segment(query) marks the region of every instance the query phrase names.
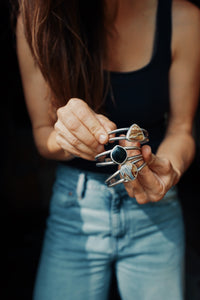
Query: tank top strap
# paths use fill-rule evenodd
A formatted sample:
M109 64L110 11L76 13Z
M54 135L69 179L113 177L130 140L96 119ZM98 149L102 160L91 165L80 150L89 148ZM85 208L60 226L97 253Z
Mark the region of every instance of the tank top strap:
M168 57L171 61L171 48L172 28L172 0L158 0L157 16L156 25L156 32L154 48L154 53L157 58L161 58Z

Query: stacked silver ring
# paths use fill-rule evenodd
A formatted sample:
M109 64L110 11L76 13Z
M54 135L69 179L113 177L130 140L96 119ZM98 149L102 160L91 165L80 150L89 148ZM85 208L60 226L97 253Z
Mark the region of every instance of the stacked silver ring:
M110 165L119 164L117 165L123 164L128 160L133 160L133 159L141 157L141 155L137 155L129 157L128 158L128 154L126 150L139 150L142 148L134 146L124 147L117 145L112 149L98 154L95 158L96 160L104 156L105 156L109 155L110 157L105 159L107 160L103 162L96 163L96 166L106 166Z
M149 141L148 137L148 133L147 130L144 129L139 127L137 124L133 124L128 128L122 128L118 129L108 132L109 135L114 134L120 134L127 131L126 136L117 136L109 139L109 141L126 140L131 141L129 142L133 142L137 141L141 143L139 144L144 144L144 143Z
M104 157L104 161L97 162L95 166L105 166L112 165L116 164L121 166L120 169L110 176L105 182L109 186L107 187L112 187L118 184L125 182L131 181L137 178L138 173L147 163L143 163L140 167L136 167L136 163L144 159L141 154L136 155L128 157L127 150L140 150L142 147L135 146L131 146L123 147L119 145L115 145L112 150L105 151L97 155L94 159L98 160ZM133 124L128 128L123 128L114 130L109 132L108 135L121 133L127 131L126 136L119 136L111 137L108 141L127 140L132 142L137 141L142 144L148 141L148 132L144 129L140 128L137 124ZM120 178L117 180L118 176Z
M142 158L139 159L131 162L127 162L121 166L121 168L113 174L108 178L107 178L105 182L108 186L109 187L113 187L121 183L132 181L136 179L139 172L142 168L146 166L146 164L145 162L139 167L136 166L136 163L144 159ZM118 181L117 178L117 177L119 177Z

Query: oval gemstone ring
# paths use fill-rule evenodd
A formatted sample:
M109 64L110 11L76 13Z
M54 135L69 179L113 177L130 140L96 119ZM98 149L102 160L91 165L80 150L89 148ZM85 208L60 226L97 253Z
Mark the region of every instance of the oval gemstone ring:
M136 160L133 162L127 162L121 166L121 169L117 171L108 178L107 179L105 182L108 186L109 187L113 187L121 183L132 181L136 179L140 170L145 166L146 166L146 162L145 162L139 167L138 167L135 165L137 162L142 160L143 158ZM117 177L119 177L121 178L117 180Z
M120 136L114 137L109 139L109 141L123 140L133 141L137 141L141 143L142 144L149 141L148 136L149 135L147 130L144 129L139 127L137 124L133 124L128 128L122 128L118 129L108 132L109 136L111 134L121 133L127 131L127 132L126 136Z
M100 162L97 166L103 165L117 164L122 164L126 162L128 157L127 150L139 150L142 148L135 146L130 146L124 147L117 145L112 149L104 152L103 152L95 156L95 158L96 160L104 156L110 155L110 157L111 161L104 162Z

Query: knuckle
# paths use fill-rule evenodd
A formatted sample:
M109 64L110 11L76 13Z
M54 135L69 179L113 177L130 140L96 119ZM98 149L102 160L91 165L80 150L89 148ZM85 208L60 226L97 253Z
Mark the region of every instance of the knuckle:
M108 118L102 114L96 114L98 118L103 120L104 119L108 120Z
M78 117L78 119L82 120L83 122L88 119L89 106L88 108L88 106L83 100L74 98L69 100L68 105L69 110L74 113L74 115Z
M103 123L107 123L110 122L108 118L105 116L101 114L96 114L97 117L99 121L103 124Z
M172 166L171 162L167 159L165 159L164 162L164 164L166 172L170 172L172 167Z
M76 114L78 115L80 119L85 120L87 117L88 119L88 111L87 107L83 106L79 106L76 110Z
M165 194L163 189L164 188L160 189L161 190L157 192L159 193L153 194L151 194L151 198L150 196L151 202L157 202L161 200L164 196Z
M72 118L68 118L67 121L67 128L71 131L77 131L78 127L79 129L80 124L79 123L75 121L75 119L71 117Z
M109 124L111 128L111 131L117 129L117 128L116 124L110 121L110 124Z
M67 105L72 107L77 103L77 99L75 98L71 98L71 100L70 98L67 104Z
M94 125L91 125L90 130L91 131L93 135L97 135L99 132L99 127L95 125L97 124L92 124Z
M71 108L77 108L77 106L84 105L86 104L84 101L78 98L72 98L68 101L67 105Z
M146 193L142 192L144 193L140 193L136 195L136 199L139 204L144 204L148 202L149 202L149 200Z
M72 138L71 136L70 142L72 146L76 148L80 143L78 139L77 138L73 136Z
M68 111L65 106L63 107L58 108L56 114L57 112L57 120L63 122L65 122L63 121L67 118L68 112Z
M99 144L97 142L93 137L88 137L85 141L86 145L90 148L95 150L94 151L97 149ZM105 151L103 150L102 149L104 149L102 145L101 149L102 151Z
M105 126L109 132L110 131L111 131L117 128L116 124L108 119L107 117L101 114L97 114L98 118L101 122L101 123L106 125Z

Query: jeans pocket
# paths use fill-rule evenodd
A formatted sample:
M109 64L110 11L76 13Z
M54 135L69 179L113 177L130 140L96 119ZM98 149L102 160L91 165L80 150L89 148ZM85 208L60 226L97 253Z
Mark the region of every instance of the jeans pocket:
M53 191L53 193L51 199L51 206L58 206L67 207L75 205L76 201L76 197L75 192L73 189L64 189L60 187L57 186L59 185L55 185Z
M53 186L53 191L51 199L51 205L58 205L63 207L67 207L71 206L78 205L79 200L80 200L84 197L85 191L86 180L86 176L84 173L80 173L77 177L72 178L73 176L69 179L64 181L62 177L60 180L59 176Z

